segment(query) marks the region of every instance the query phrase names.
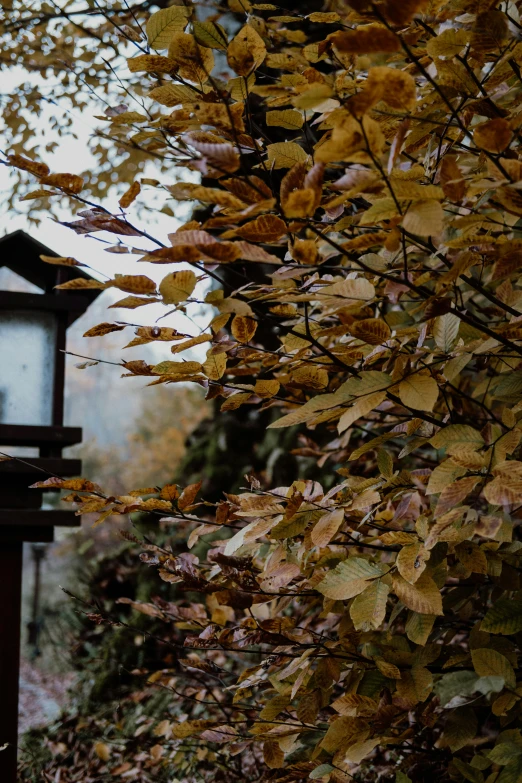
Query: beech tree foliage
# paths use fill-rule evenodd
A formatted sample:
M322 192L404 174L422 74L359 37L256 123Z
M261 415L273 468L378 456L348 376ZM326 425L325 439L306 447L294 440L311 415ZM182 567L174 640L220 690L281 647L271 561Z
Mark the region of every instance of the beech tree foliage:
M519 3L490 0L353 0L281 5L232 0L225 4L126 5L110 8L99 32L129 57L118 73L120 96L101 119L104 142L158 161L158 178L121 183L120 210L113 214L93 199L78 172L50 172L43 156L8 150L5 163L32 176L37 205L66 196L76 214L67 225L79 234L111 233L130 253L140 237L154 240L156 248L142 255L143 275L119 275L105 283L75 279L61 288L115 288L123 293L117 307L132 309L162 302L166 314L204 307L206 323L184 334L162 321L137 328L108 320L89 329L86 338L122 330L122 346L158 342L165 356L157 364L121 359L123 378L137 375L152 384L196 383L218 402L224 415L243 406L273 410L271 428L302 427L298 456L312 457L333 476L327 487L296 475L290 486L267 486L256 476L245 477L245 490L212 504L199 494L200 485L134 488L117 497L87 479L49 479L37 485L63 488L80 514L96 512L98 524L110 516L146 511L186 534L186 551L180 554L149 539L143 546L143 564L185 596L175 602L132 603L133 608L175 629L179 655L172 666L150 673L151 680L168 689L183 669L183 719L158 724L159 763L184 780L218 779L197 766L204 759L253 780L396 781L455 780L495 783L522 782L521 686L516 678L522 627L519 526L522 507L522 319L521 70ZM194 203L194 217L160 242L126 212L151 188L167 199ZM87 55L74 66L104 85L112 64L97 61L91 38L83 31ZM41 19L24 34L44 46L49 22ZM161 180L169 167L190 172L190 180L166 185ZM166 265L159 286L146 273L151 264ZM203 345L207 357L197 362L187 350Z

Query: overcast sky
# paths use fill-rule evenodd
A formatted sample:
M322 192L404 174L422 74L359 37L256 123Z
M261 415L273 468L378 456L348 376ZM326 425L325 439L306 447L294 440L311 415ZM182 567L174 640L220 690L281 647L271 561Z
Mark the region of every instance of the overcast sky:
M145 274L158 282L169 272L184 268L180 265L172 266L138 262L138 255L108 253L105 249L108 245L95 238L77 234L50 217L42 209L37 216L41 222L37 227L27 218L34 209L34 202L28 201L18 204L22 214L11 213L3 223L3 234L22 228L61 256L71 256L97 270L101 280L103 274L112 277L116 274ZM93 116L104 111L93 101L84 112L74 108L69 114L73 121L72 130L77 137L73 138L72 133L61 137L51 127L56 108L51 104L42 104L42 114L38 124L38 136L34 142L44 145L50 142L59 142L54 152L45 153L41 159L52 171L78 174L95 167L96 162L89 150L88 142L101 122ZM187 202L178 203L171 199L168 204L175 213L176 218L159 212L165 201L165 193L145 186L138 198L141 203L159 207L156 211L146 211L144 216L138 218L133 204L127 211L129 220L163 242L168 243L168 233L174 232L183 223L190 219L191 205ZM118 311L118 315L132 312L132 322L151 325L170 308L163 306L151 306L131 311ZM2 73L2 90L6 93L18 82L27 80L27 74L20 69ZM197 332L186 317L174 315L163 320L162 325L172 326L193 335ZM117 214L119 210L118 200L126 189L125 185L113 188L101 204ZM60 220L71 221L83 207L72 200L58 212ZM179 169L161 177L162 183L171 184L180 179L194 179L194 175ZM0 191L5 192L12 188L12 176L8 167L0 166ZM147 250L158 246L140 237L122 237L126 244ZM145 172L137 177L159 178L153 159ZM117 235L100 232L94 236L117 245ZM108 312L108 320L112 320L115 310ZM124 296L119 290L114 299ZM30 77L37 84L40 77ZM34 187L33 191L39 187L35 179ZM195 306L192 315L198 314Z

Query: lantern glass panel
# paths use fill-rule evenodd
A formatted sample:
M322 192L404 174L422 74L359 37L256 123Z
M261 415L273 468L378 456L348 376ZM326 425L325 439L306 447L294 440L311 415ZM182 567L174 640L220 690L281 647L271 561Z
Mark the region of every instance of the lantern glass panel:
M52 425L53 393L56 335L56 321L53 313L33 311L2 311L0 315L0 423L28 425Z

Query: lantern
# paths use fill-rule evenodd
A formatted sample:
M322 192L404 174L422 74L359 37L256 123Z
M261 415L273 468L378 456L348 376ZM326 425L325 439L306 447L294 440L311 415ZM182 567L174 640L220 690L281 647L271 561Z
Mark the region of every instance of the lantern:
M56 509L42 509L43 490L29 489L29 485L52 475L63 477L81 474L81 462L76 459L63 459L61 453L63 448L81 442L81 428L63 426L66 330L87 308L101 291L94 288L71 292L56 290L56 286L70 279L80 277L91 280L90 276L76 267L67 267L44 263L39 257L59 255L21 230L0 238L0 268L8 268L14 280L22 278L24 290L0 290L0 451L6 453L28 447L37 452L37 456L24 456L0 462L0 576L3 588L0 615L0 747L7 745L0 753L0 766L3 782L15 783L17 779L17 739L22 567L23 541L48 542L53 540L54 526L79 526L78 518L73 512Z

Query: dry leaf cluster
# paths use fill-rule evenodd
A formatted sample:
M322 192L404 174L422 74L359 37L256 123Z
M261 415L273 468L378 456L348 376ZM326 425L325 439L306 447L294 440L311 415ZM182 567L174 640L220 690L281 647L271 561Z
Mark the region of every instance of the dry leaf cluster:
M154 366L140 360L122 361L125 376L143 375L155 384L197 382L227 412L243 406L273 410L272 429L301 425L302 435L296 454L331 468L332 480L325 488L313 479L271 488L252 476L246 490L213 505L198 496L199 485L142 488L114 498L86 480L45 481L68 490L80 513L99 512L98 521L124 512L149 511L189 532L185 554L148 544L142 560L188 596L174 605L134 603L134 609L175 624L187 649L181 665L208 674L208 688L186 703L185 720L157 728L166 743L161 764L196 765L198 753L217 752L232 759L263 751L259 780L376 781L468 780L477 783L522 782L521 686L516 681L522 629L520 514L522 507L522 317L521 70L519 3L463 0L335 0L315 9L231 0L209 15L192 5L170 5L148 16L144 33L131 24L137 52L128 58L127 89L140 97L143 109L111 109L104 136L160 161L158 178L122 187L118 215L90 202L69 225L79 233L112 232L124 243L146 236L146 223L131 222L124 211L149 188L200 206L192 219L143 256L145 274L117 276L98 288L117 287L125 296L117 306L133 309L154 302L185 312L204 297L208 325L198 333L182 334L164 324L138 328L129 345L161 342L166 357ZM83 198L79 175L50 173L46 165L16 151L7 162L31 174L39 189ZM164 162L201 174L201 183L162 184ZM148 263L168 265L159 287L146 273ZM201 343L207 348L205 361L184 360L184 352ZM88 338L123 328L109 321L89 329ZM172 673L162 669L151 676L168 687ZM90 284L80 278L61 287L75 290ZM201 295L203 279L212 280L212 290Z

